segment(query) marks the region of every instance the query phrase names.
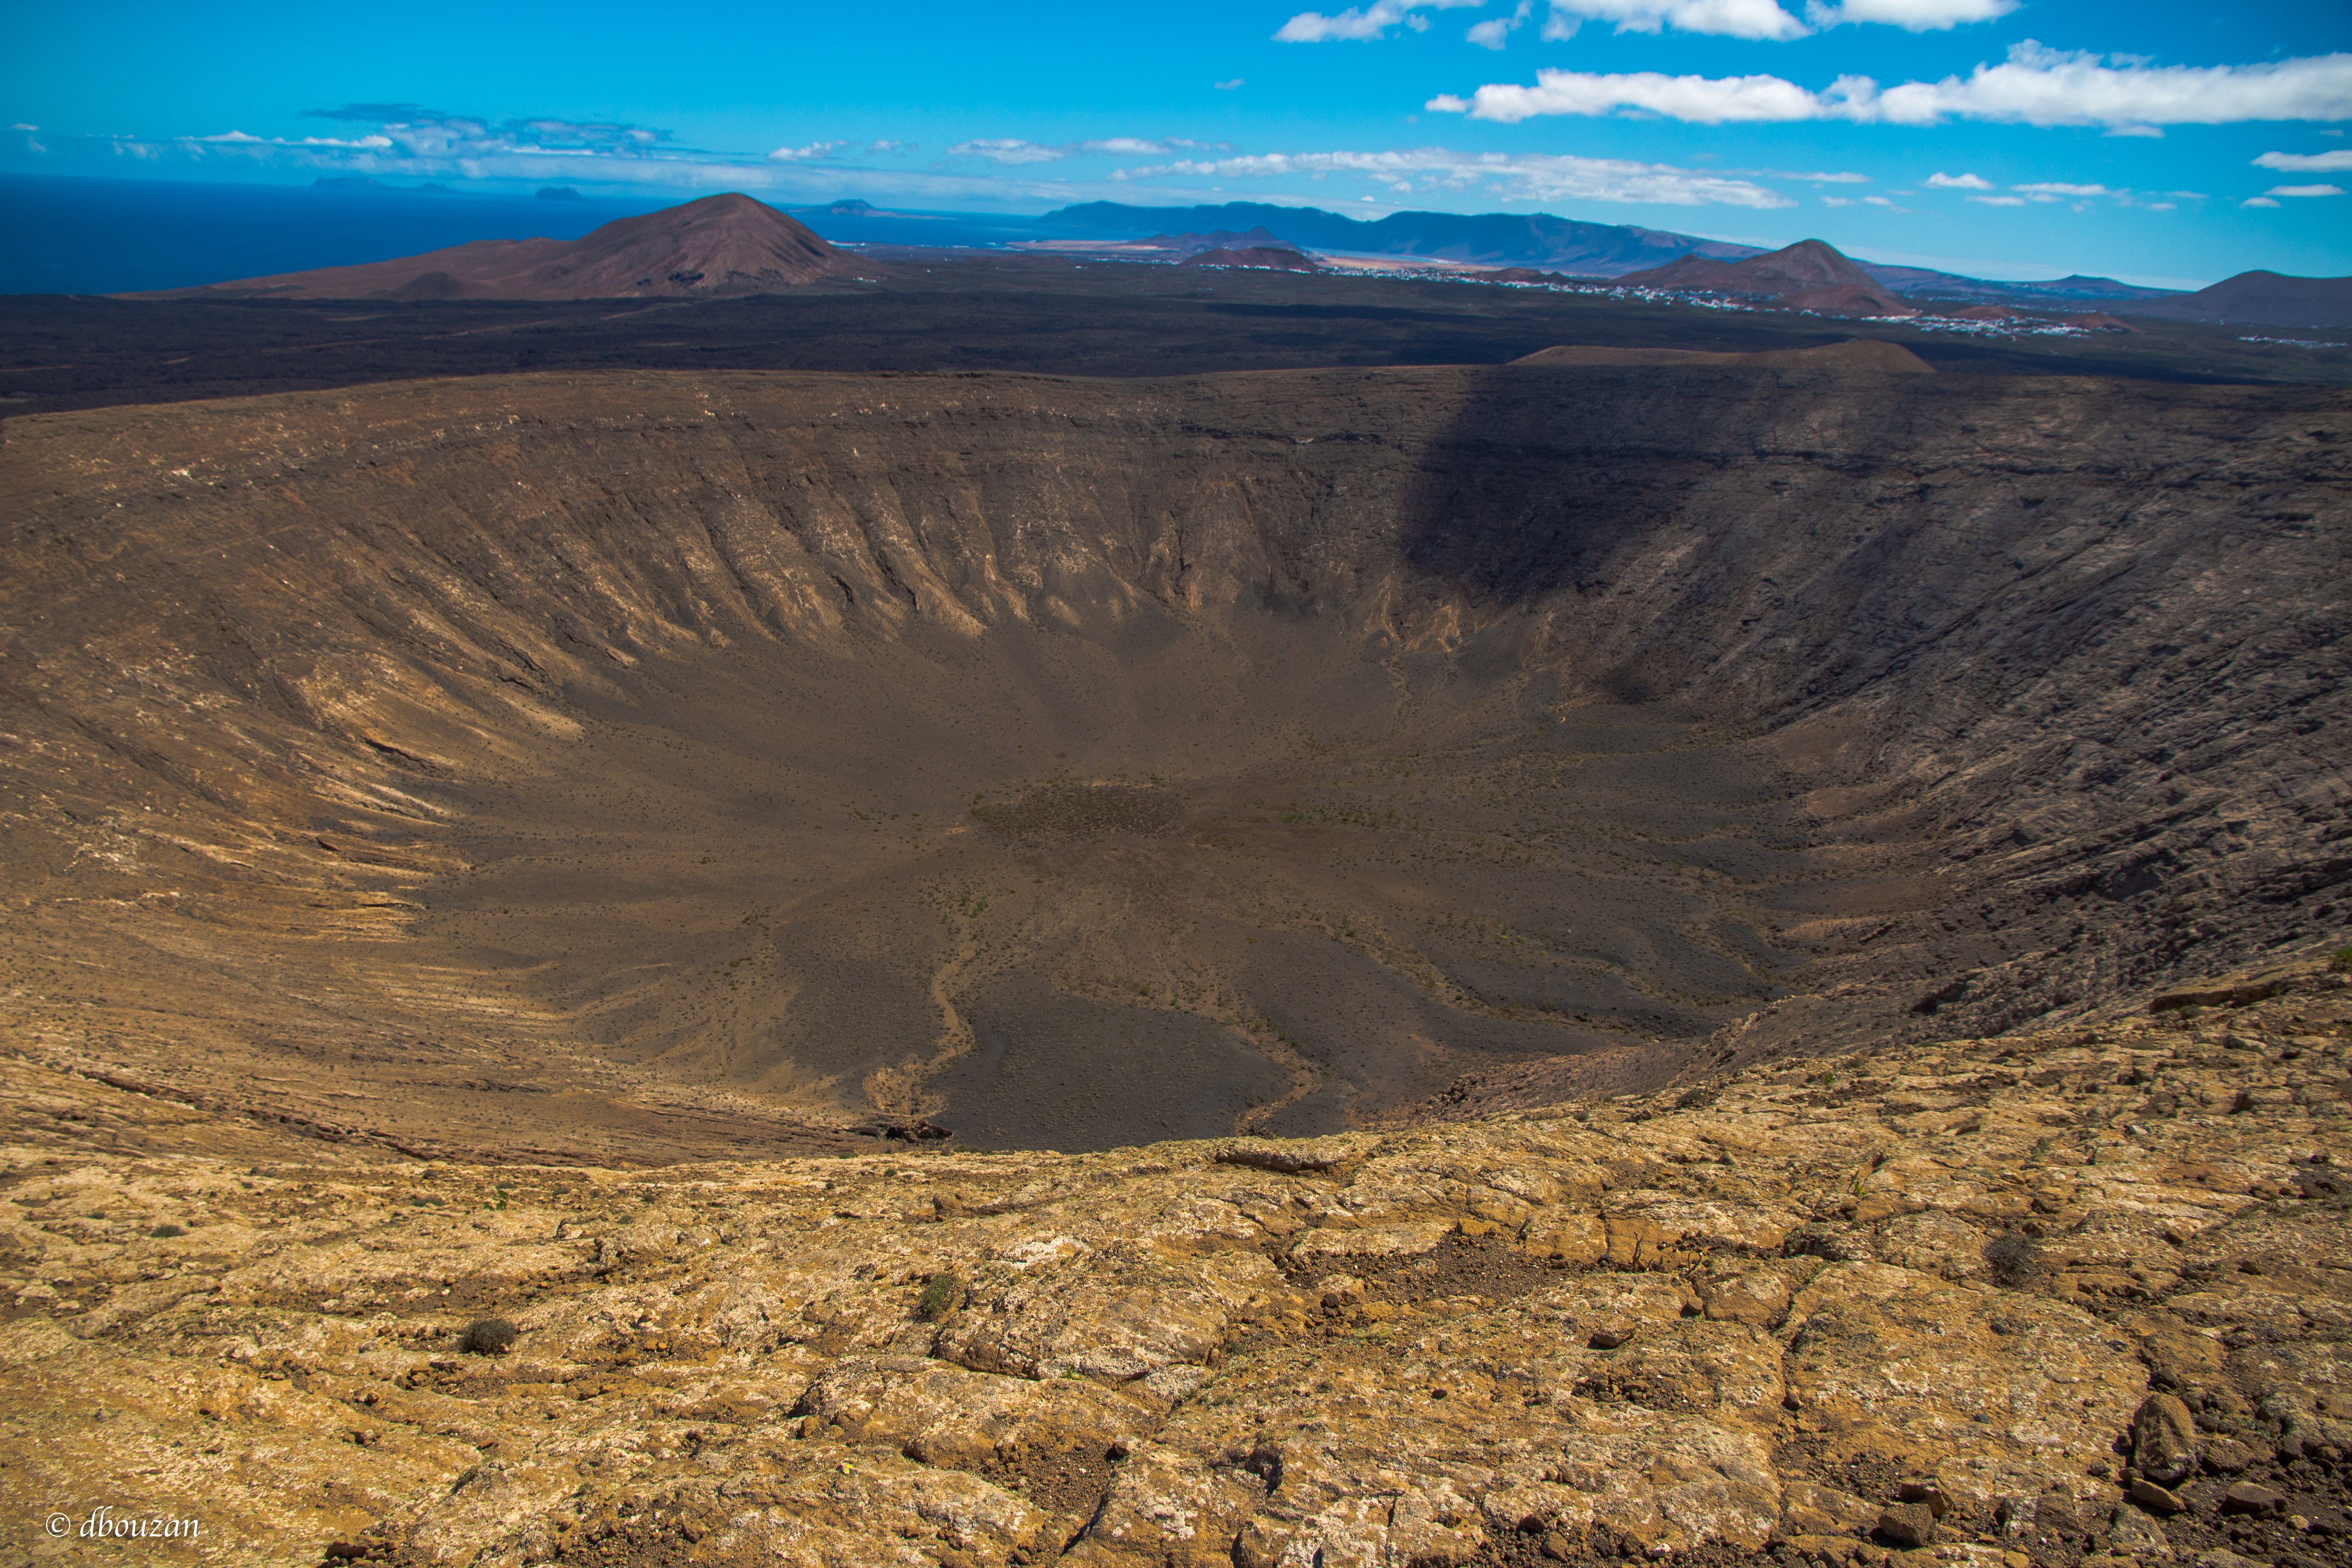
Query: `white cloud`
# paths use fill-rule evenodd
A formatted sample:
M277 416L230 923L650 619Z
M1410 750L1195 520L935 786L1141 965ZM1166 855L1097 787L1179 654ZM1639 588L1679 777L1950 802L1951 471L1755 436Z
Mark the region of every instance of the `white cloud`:
M1055 161L1068 155L1063 148L1008 138L989 138L967 141L951 145L946 151L952 156L985 158L999 164L1016 165Z
M1899 206L1892 198L1882 195L1873 195L1861 198L1863 203L1902 213L1907 213L1914 210Z
M2307 154L2294 154L2278 152L2268 152L2252 160L2253 165L2281 172L2302 173L2320 173L2352 170L2352 150Z
M1428 21L1416 13L1423 9L1475 8L1485 0L1378 0L1364 8L1350 6L1334 16L1308 11L1293 16L1273 37L1281 42L1368 41L1384 37L1390 28L1402 24L1414 30L1424 30Z
M1245 79L1236 78L1212 84L1215 89L1223 91L1235 90L1245 85Z
M1882 90L1871 78L1846 75L1818 94L1773 75L1723 78L1538 70L1535 85L1487 84L1467 100L1449 94L1429 100L1427 109L1514 123L1538 115L1600 115L1637 110L1696 123L1832 121L1927 126L1956 118L2036 125L2147 125L2352 118L2352 54L2343 53L2244 66L2158 67L2138 63L2106 66L2096 54L2058 52L2029 40L2015 47L2000 66L1979 64L1969 77L1903 83Z
M2028 205L2026 198L2011 195L1969 195L1967 200L1989 205L2000 206L2023 206Z
M1523 26L1532 13L1533 0L1520 0L1512 16L1488 19L1472 26L1465 35L1468 42L1494 50L1502 50L1506 46L1509 34Z
M1914 33L1949 29L1958 26L1995 19L2015 10L2020 0L1843 0L1838 5L1822 5L1816 0L1807 5L1808 16L1817 26L1825 27L1852 23L1876 23L1895 26Z
M1052 162L1077 155L1160 157L1192 150L1205 150L1208 144L1184 138L1150 139L1129 137L1114 137L1058 144L1047 144L1010 138L978 139L957 143L947 150L950 156L984 158L1003 165L1023 165Z
M1772 0L1551 0L1550 14L1542 36L1553 39L1572 36L1577 23L1586 19L1613 23L1619 32L1657 33L1668 26L1679 31L1756 39L1784 40L1804 37L1811 29Z
M2248 198L2240 204L2242 207L2256 208L2279 208L2282 203L2266 196L2256 196Z
M2343 188L2331 184L2317 184L2305 185L2281 185L2273 187L2264 194L2269 196L2304 198L2335 196L2346 194Z
M846 141L816 141L801 147L780 147L767 154L768 161L781 163L829 158L851 143Z
M1542 114L1601 115L1622 110L1639 110L1697 123L1771 122L1824 118L1813 95L1781 79L1764 75L1736 78L1671 77L1654 72L1600 74L1544 68L1532 87L1506 84L1483 85L1469 100L1445 94L1429 100L1424 107L1434 111L1467 112L1472 118L1512 123Z
M387 150L395 144L383 135L373 135L353 139L307 137L298 139L257 137L239 131L233 130L227 132L193 139L205 144L317 148L373 151Z
M1336 152L1247 155L1211 160L1187 160L1123 172L1135 180L1173 174L1216 178L1272 178L1354 173L1391 184L1415 178L1423 185L1456 191L1480 190L1487 200L1600 201L1685 205L1725 205L1766 210L1795 205L1790 197L1743 179L1668 165L1560 154L1473 153L1430 148L1398 152Z
M41 134L59 156L219 169L228 167L457 182L491 188L589 183L688 198L736 189L772 201L824 202L849 196L934 208L1035 210L1088 199L1225 200L1219 180L1324 182L1326 205L1371 189L1376 208L1397 205L1390 192L1409 188L1428 205L1485 211L1507 204L1618 203L1770 210L1795 207L1795 198L1756 178L1864 183L1864 175L1706 169L1572 155L1460 152L1442 147L1385 152L1326 151L1236 157L1228 147L1176 138L1118 137L1057 144L991 137L956 144L953 157L926 169L907 166L911 143L876 140L819 157L830 141L778 149L786 156L679 146L662 132L634 126L547 121L496 122L402 105L361 105L327 112L328 118L355 122L347 136L271 140L239 132L152 138ZM1300 200L1293 189L1276 184L1265 199ZM1112 157L1135 162L1097 174ZM1138 197L1138 182L1150 182L1150 196Z
M2117 196L2125 194L2101 185L2058 183L2034 183L2011 185L2011 190L2045 198L2100 196Z
M1854 198L1830 196L1824 196L1821 198L1822 205L1832 207L1843 207L1856 205Z
M1948 175L1939 171L1930 176L1926 183L1931 188L1990 191L1994 188L1991 183L1972 173L1964 173L1957 176Z
M1782 41L1806 37L1815 29L1848 24L1886 24L1916 33L1997 18L2015 10L2021 0L1844 0L1837 5L1808 0L1806 13L1811 27L1772 0L1553 0L1540 37L1550 42L1572 38L1582 20L1612 21L1619 31L1657 32L1667 26L1685 32Z

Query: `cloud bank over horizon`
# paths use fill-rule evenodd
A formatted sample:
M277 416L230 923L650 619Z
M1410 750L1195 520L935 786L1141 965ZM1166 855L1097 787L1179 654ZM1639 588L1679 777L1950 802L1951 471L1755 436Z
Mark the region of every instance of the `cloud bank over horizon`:
M1702 124L1824 121L1925 127L1958 119L2049 127L2090 126L2161 136L2161 125L2352 120L2352 53L2241 66L2158 67L2135 62L2109 66L2096 54L2054 50L2025 39L1999 65L1979 63L1969 77L1907 82L1884 89L1868 77L1844 75L1819 92L1770 74L1727 78L1540 69L1533 86L1506 83L1483 85L1468 99L1440 93L1425 108L1510 124L1538 116L1597 116L1633 110Z
M306 11L299 29L268 24L290 0L257 0L230 24L173 18L127 39L99 17L59 9L29 17L0 134L0 170L284 182L358 177L522 195L543 185L676 199L735 188L787 205L860 198L893 207L1012 214L1103 199L1169 206L1249 199L1376 216L1405 206L1655 223L1766 247L1815 237L1859 252L2063 257L2067 270L2221 275L2257 265L2314 275L2352 272L2340 188L2352 170L2352 13L2324 0L2243 0L2225 33L2180 0L2076 0L2062 11L2006 0L1213 0L1172 31L1144 14L934 12L873 48L871 17L810 10L747 17L722 49L692 30L548 33L525 17L484 14L472 49L349 25Z

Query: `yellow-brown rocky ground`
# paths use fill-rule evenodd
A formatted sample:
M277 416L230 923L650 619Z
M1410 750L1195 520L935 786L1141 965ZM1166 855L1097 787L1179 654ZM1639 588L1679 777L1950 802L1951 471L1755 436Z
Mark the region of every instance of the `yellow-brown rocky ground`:
M2352 1226L2347 1225L2348 977L2308 966L2053 1032L1764 1067L1669 1093L1308 1143L1173 1143L1088 1155L913 1153L625 1170L422 1163L139 1095L21 1057L5 1060L5 1209L0 1209L0 1562L696 1564L1463 1564L1641 1557L1879 1563L1895 1545L1881 1513L1925 1481L1949 1510L1908 1562L2283 1563L2352 1561ZM195 1541L81 1537L99 1507L198 1521ZM2194 1415L2193 1462L2157 1454L2158 1393ZM467 1325L494 1316L521 1331L504 1355L461 1350Z

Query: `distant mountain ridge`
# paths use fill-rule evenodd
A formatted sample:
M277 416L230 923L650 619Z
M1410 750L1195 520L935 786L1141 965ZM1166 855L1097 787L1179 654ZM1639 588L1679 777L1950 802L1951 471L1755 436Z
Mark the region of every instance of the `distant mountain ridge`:
M1766 254L1762 247L1639 226L1590 223L1544 215L1404 212L1370 221L1321 209L1242 202L1186 207L1144 207L1101 201L1058 209L1035 219L1039 226L1134 234L1259 228L1270 238L1314 248L1552 269L1588 279L1617 279L1672 263L1686 255L1730 262ZM2169 298L2177 292L2080 275L2045 282L1999 282L1930 269L1855 261L1869 281L1901 296L2023 302L2123 301Z
M1543 215L1402 212L1368 221L1320 209L1249 203L1180 207L1140 207L1101 201L1057 209L1035 220L1042 226L1140 234L1263 230L1271 237L1309 248L1496 264L1539 265L1600 278L1657 266L1690 253L1731 260L1761 253L1759 247L1628 226L1590 223Z
M1989 280L1926 268L1857 262L1876 281L1903 295L1973 299L1990 301L2031 300L2064 304L2088 300L2106 302L2171 298L2180 291L2130 285L2113 279L2077 274L2058 279L2035 281Z

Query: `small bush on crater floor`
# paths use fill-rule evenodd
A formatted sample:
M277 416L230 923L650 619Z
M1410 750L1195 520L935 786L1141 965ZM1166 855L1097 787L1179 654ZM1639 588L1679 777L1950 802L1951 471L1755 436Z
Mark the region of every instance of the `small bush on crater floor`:
M2004 1231L1989 1239L1983 1248L1983 1257L1989 1271L1996 1282L2007 1288L2021 1285L2034 1277L2041 1268L2041 1243L2033 1237L2019 1231Z
M184 1236L187 1232L184 1226L171 1223L163 1223L156 1226L148 1233L151 1237L161 1238L168 1238Z
M519 1329L510 1321L501 1318L488 1318L475 1321L467 1327L460 1337L460 1349L470 1353L498 1355L505 1353L519 1339Z
M973 806L971 815L990 827L1014 838L1092 838L1113 833L1153 836L1170 834L1181 826L1184 814L1181 801L1166 792L1132 786L1055 784L1040 788L1016 803Z
M2331 961L2331 969L2336 972L2352 972L2352 945L2336 950L2333 954Z
M961 1294L961 1282L952 1272L942 1272L932 1275L927 1282L916 1307L916 1317L922 1321L937 1321L956 1305Z

